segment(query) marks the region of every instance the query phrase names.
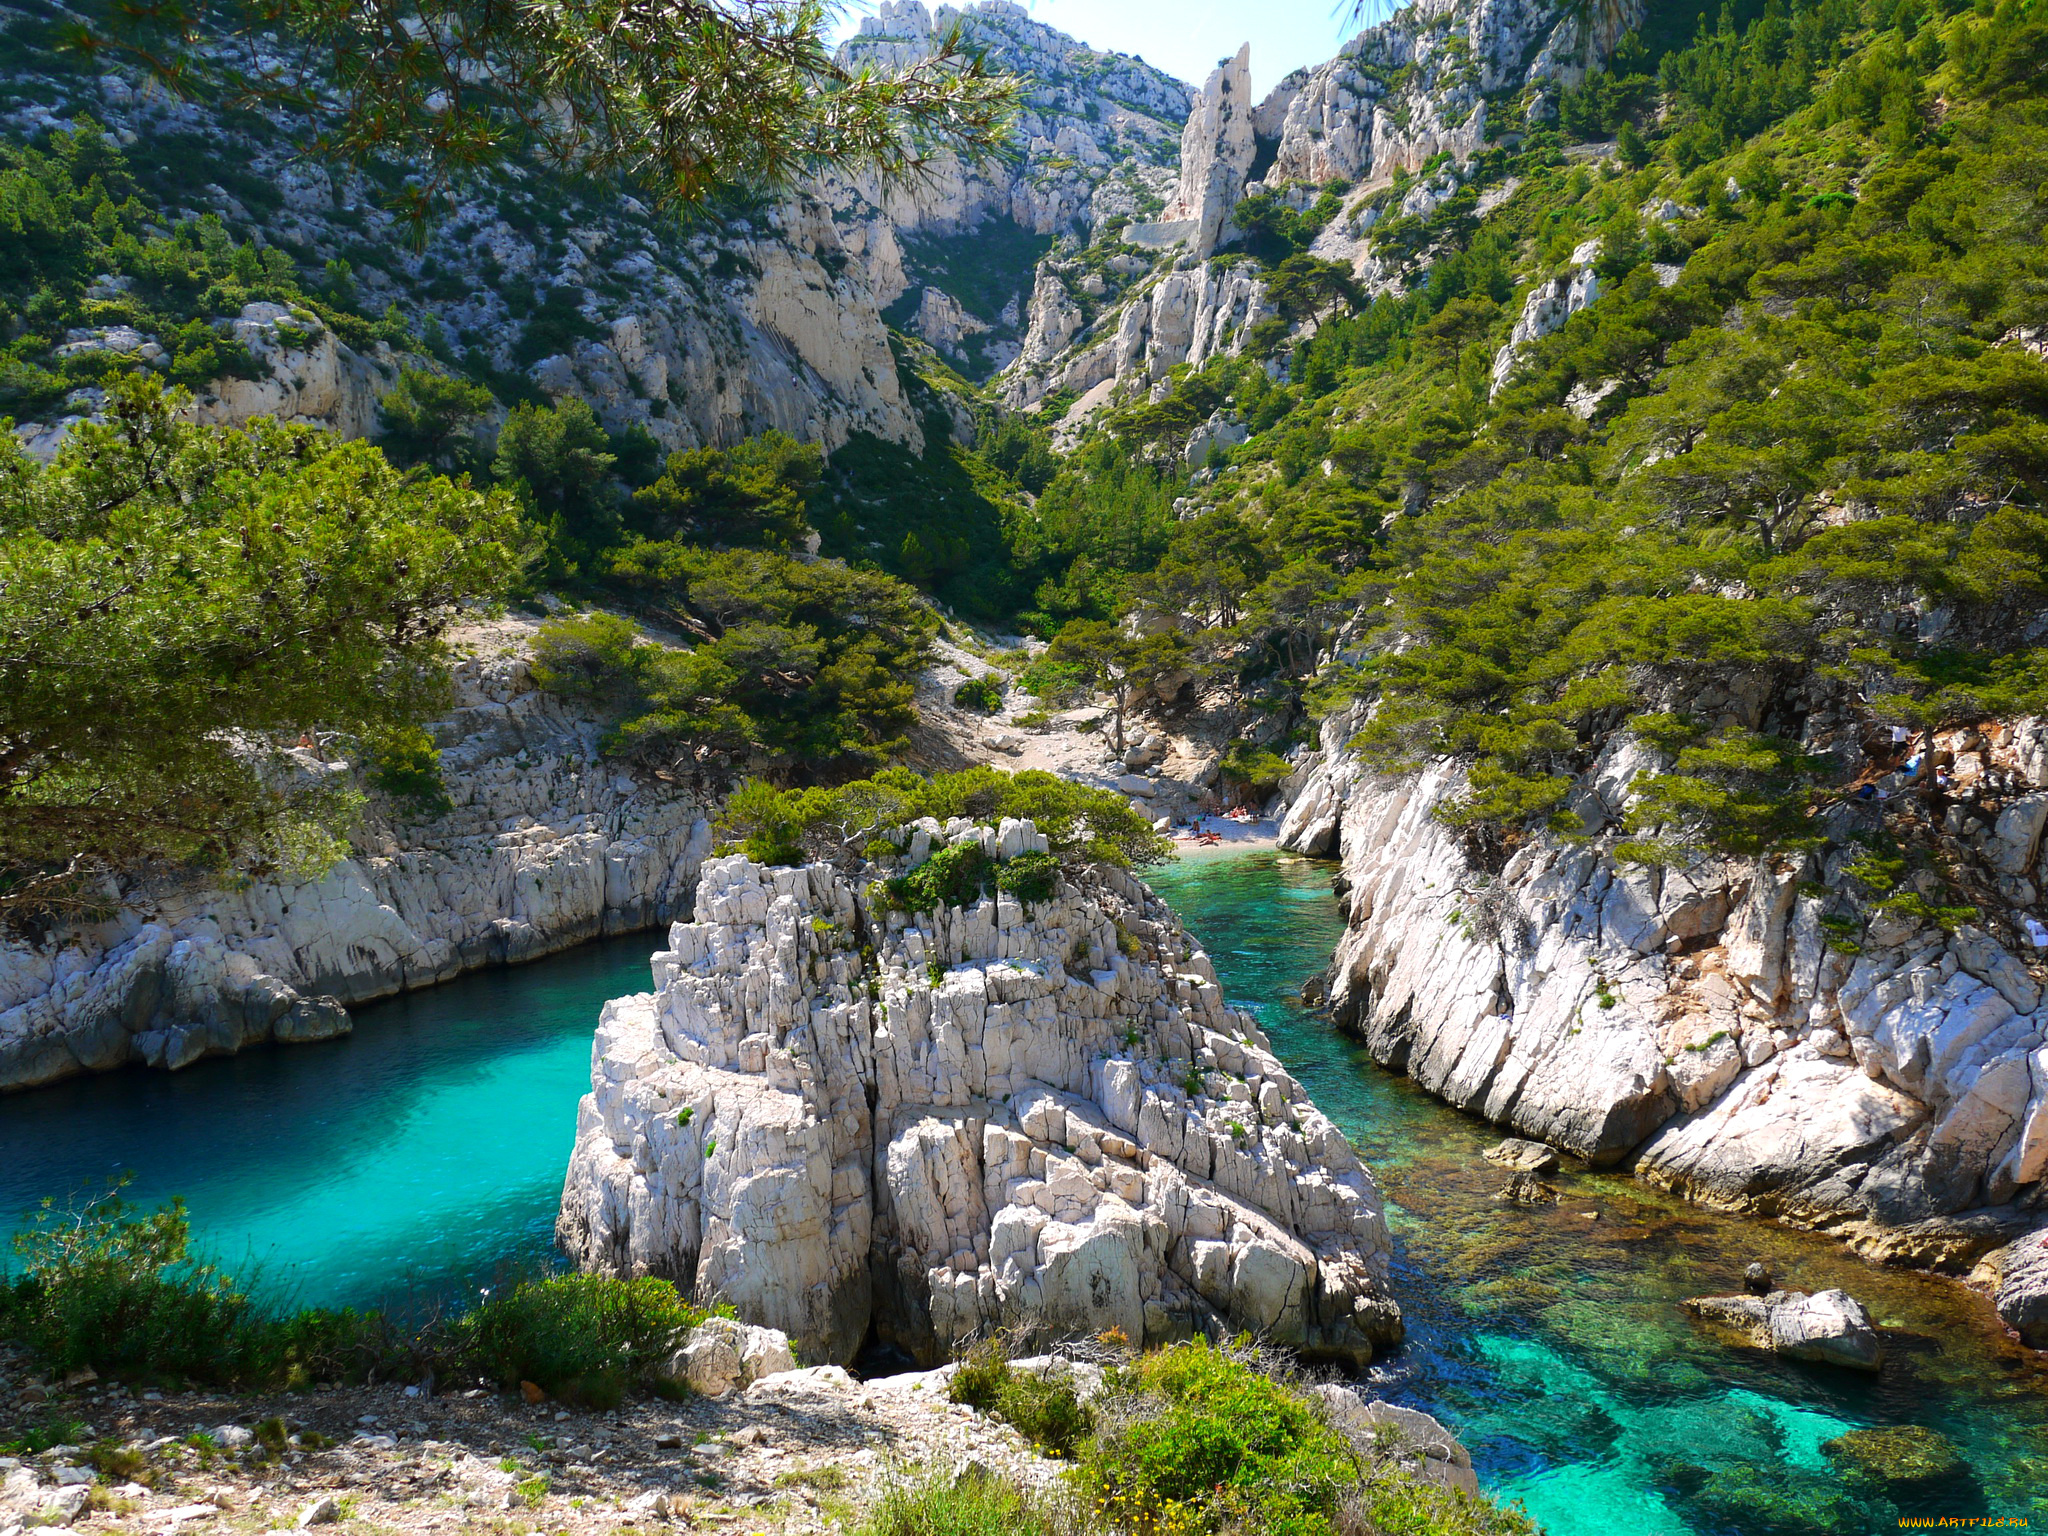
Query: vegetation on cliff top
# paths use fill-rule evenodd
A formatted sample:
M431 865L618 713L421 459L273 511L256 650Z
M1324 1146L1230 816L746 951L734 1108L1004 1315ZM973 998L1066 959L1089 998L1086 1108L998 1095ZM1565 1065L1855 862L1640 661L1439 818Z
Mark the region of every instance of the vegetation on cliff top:
M243 433L179 422L179 399L146 378L121 378L109 390L110 422L79 427L47 468L0 436L0 603L7 625L0 651L0 913L12 919L85 913L102 900L107 871L161 859L284 877L324 869L352 813L348 787L285 756L292 739L311 729L387 745L446 698L441 636L467 604L500 591L526 558L527 537L510 502L443 479L402 475L375 448L311 430L262 425Z
M757 778L741 785L728 797L719 825L751 859L770 864L795 864L814 859L857 864L869 858L893 859L901 850L895 838L908 823L928 816L943 823L958 817L993 826L1008 817L1033 821L1055 855L1131 868L1157 862L1171 855L1171 844L1123 796L1041 771L1008 772L988 766L927 776L898 766L834 787L784 789Z

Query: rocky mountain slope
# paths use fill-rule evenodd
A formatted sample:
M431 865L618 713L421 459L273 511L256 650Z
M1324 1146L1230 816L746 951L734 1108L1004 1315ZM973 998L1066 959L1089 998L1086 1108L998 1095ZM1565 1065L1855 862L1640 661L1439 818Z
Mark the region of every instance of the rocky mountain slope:
M1555 114L1557 93L1583 82L1641 15L1640 4L1601 17L1591 38L1569 8L1536 0L1480 5L1464 0L1428 0L1356 35L1328 63L1287 76L1262 102L1250 101L1250 43L1210 75L1187 117L1173 190L1157 218L1104 226L1092 248L1042 265L1029 309L1023 354L999 382L1005 400L1025 409L1056 393L1083 397L1074 420L1111 399L1158 386L1173 367L1241 353L1257 322L1276 316L1262 264L1230 252L1243 238L1231 215L1247 196L1277 195L1298 211L1327 193L1334 201L1312 251L1318 258L1349 263L1367 282L1397 287L1395 274L1373 258L1366 236L1380 217L1425 214L1459 187L1466 165L1500 136L1487 115L1506 101L1538 123ZM1392 206L1386 197L1397 173L1432 173Z
M587 1270L667 1276L694 1294L729 1298L749 1321L788 1331L806 1359L849 1360L871 1331L927 1361L996 1331L1020 1341L1115 1333L1134 1344L1166 1342L1227 1324L1309 1352L1361 1363L1402 1334L1387 1282L1389 1241L1372 1175L1279 1063L1250 1019L1225 1008L1207 960L1142 884L1106 866L1068 871L1045 900L996 899L912 914L888 906L884 885L852 881L828 865L768 869L735 855L705 864L695 914L654 958L655 990L606 1005L558 1222L559 1241ZM907 865L942 847L975 842L1003 861L1044 848L1029 822L957 823L910 828Z
M173 99L119 71L93 76L53 44L69 13L56 4L31 4L10 22L0 80L0 131L26 138L88 118L106 126L129 157L165 226L211 217L231 238L284 252L315 286L330 285L367 314L396 313L429 353L490 383L503 401L524 394L588 399L609 431L645 430L663 450L726 442L773 428L834 449L858 431L921 449L925 424L904 393L881 310L908 301L892 318L964 363L1007 360L1033 261L1048 242L1150 198L1186 111L1186 88L1138 62L1089 50L1002 0L990 0L962 18L974 41L1034 81L1014 163L982 170L951 164L901 188L837 182L784 200L723 207L705 218L671 218L616 190L517 165L473 187L416 242L383 208L375 179L334 175L302 150L307 124ZM218 377L199 393L201 418L230 424L266 413L363 436L375 425L375 402L396 380L399 360L386 345L366 351L289 315L258 307L201 318L251 344L261 375ZM915 1L885 8L845 50L855 62L923 47L937 24ZM159 354L166 338L109 319L65 337L63 356ZM31 449L50 452L65 418L91 414L99 400L89 385L59 405L15 412ZM986 258L991 240L1011 251L1015 291L1006 297ZM118 302L121 277L111 273L104 300Z

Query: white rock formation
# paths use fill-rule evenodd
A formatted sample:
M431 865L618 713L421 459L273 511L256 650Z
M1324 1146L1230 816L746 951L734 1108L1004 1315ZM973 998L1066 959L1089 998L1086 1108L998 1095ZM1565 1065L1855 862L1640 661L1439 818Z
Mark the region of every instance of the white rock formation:
M1583 242L1573 251L1569 270L1537 285L1528 295L1508 341L1497 351L1492 367L1490 395L1497 395L1508 381L1520 356L1530 343L1558 331L1569 317L1596 301L1601 288L1592 264L1598 258L1600 242L1596 239Z
M1189 249L1199 259L1214 251L1243 189L1256 153L1250 83L1250 44L1244 44L1233 58L1222 62L1208 78L1187 119L1181 143L1180 174L1175 194L1162 214L1163 222L1190 222Z
M1579 26L1564 5L1547 0L1423 0L1347 42L1334 60L1286 79L1260 108L1261 125L1278 118L1277 143L1268 180L1383 182L1398 169L1414 171L1441 152L1465 162L1485 143L1486 97L1532 83L1577 84L1610 53L1619 36L1597 35L1590 50L1580 48ZM1629 4L1615 18L1625 33L1641 13L1641 4Z
M604 724L535 689L528 672L521 625L510 623L477 631L455 669L457 708L433 725L454 810L429 822L407 821L376 807L352 854L315 885L283 886L258 881L234 891L206 883L146 884L127 889L112 920L40 943L0 942L0 1091L135 1062L170 1068L270 1039L287 1042L326 1038L351 1027L345 1006L451 978L466 969L530 959L602 934L646 929L686 909L711 832L695 798L673 786L630 778L596 755ZM307 771L328 771L315 753L306 752Z
M1213 357L1239 355L1253 326L1273 313L1258 266L1241 258L1225 257L1196 266L1169 270L1137 286L1127 304L1099 319L1077 347L1073 343L1084 327L1084 316L1059 278L1050 268L1041 269L1030 312L1030 327L1022 357L1001 383L1005 398L1021 408L1063 389L1082 394L1107 382L1122 390L1153 384L1183 362L1198 367Z
M1682 1304L1690 1312L1712 1324L1729 1330L1754 1347L1767 1349L1790 1358L1869 1371L1879 1370L1884 1354L1882 1338L1862 1304L1838 1288L1810 1294L1799 1292L1772 1292L1764 1296L1735 1295L1689 1299Z
M701 1298L729 1298L749 1321L789 1332L806 1360L848 1360L872 1328L927 1362L992 1329L1045 1338L1120 1330L1134 1342L1157 1342L1229 1323L1320 1354L1361 1361L1402 1332L1387 1286L1388 1242L1375 1183L1338 1130L1307 1100L1248 1019L1225 1008L1208 961L1143 885L1109 869L1068 876L1051 899L1026 907L1009 894L917 916L889 909L827 865L766 869L737 856L706 863L695 911L654 959L655 990L606 1005L556 1231L585 1269L668 1276ZM936 842L975 840L1001 858L1043 845L1028 822L992 828L928 823L910 845L913 860Z
M1639 1176L1720 1208L1752 1210L1836 1232L1884 1258L1962 1266L2048 1213L2048 1022L2037 955L1967 924L1950 933L1907 916L1879 915L1852 956L1828 947L1821 890L1842 884L1843 851L1824 863L1729 864L1684 872L1616 864L1609 855L1634 774L1658 760L1620 739L1580 779L1571 805L1593 836L1576 843L1538 835L1490 875L1430 813L1463 784L1448 764L1402 779L1377 779L1343 750L1357 719L1327 721L1321 755L1283 825L1282 846L1340 856L1349 926L1330 973L1332 1015L1388 1064L1453 1104L1599 1163L1632 1157ZM2043 879L2035 792L1966 836L2015 899L2033 900ZM1959 783L1995 768L2041 786L2037 720L2006 725L1955 754ZM1940 739L1962 750L1974 732Z

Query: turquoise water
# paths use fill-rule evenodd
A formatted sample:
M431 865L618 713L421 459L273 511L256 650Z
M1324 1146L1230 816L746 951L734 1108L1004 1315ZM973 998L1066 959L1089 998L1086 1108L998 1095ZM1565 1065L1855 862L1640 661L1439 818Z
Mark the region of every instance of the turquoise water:
M1686 1207L1613 1174L1566 1173L1559 1206L1533 1209L1495 1202L1501 1174L1478 1155L1501 1134L1424 1096L1298 1005L1295 989L1326 962L1341 930L1325 864L1266 854L1188 862L1153 877L1208 947L1230 998L1256 1009L1283 1059L1377 1168L1397 1243L1395 1284L1410 1326L1410 1344L1371 1369L1377 1391L1440 1415L1467 1440L1488 1490L1520 1501L1552 1536L1764 1536L1776 1532L1853 1536L1896 1527L1898 1514L2012 1515L2048 1524L2048 1368L2004 1337L1987 1305L1954 1285L1867 1266L1825 1240ZM199 1242L273 1293L307 1303L386 1304L459 1290L550 1261L552 1221L602 1000L646 987L652 936L640 934L363 1009L351 1038L202 1063L180 1074L118 1073L0 1100L0 1215L134 1171L133 1199L187 1198ZM1698 1332L1675 1307L1680 1296L1738 1289L1743 1265L1760 1256L1791 1286L1849 1288L1892 1330L1893 1359L1876 1380L1734 1351ZM1938 1429L1968 1463L1969 1475L1894 1501L1844 1482L1820 1447L1846 1430L1902 1423Z
M306 1304L388 1304L488 1282L509 1269L546 1263L580 1095L588 1090L592 1029L607 997L648 989L652 934L604 941L522 967L478 972L447 985L357 1010L357 1030L345 1039L205 1061L177 1074L127 1071L0 1099L0 1216L11 1218L42 1198L95 1190L125 1171L135 1175L126 1198L151 1205L176 1195L188 1200L196 1242L272 1293Z
M1209 950L1228 997L1255 1008L1279 1055L1379 1173L1397 1243L1395 1285L1410 1326L1410 1344L1371 1371L1385 1395L1435 1413L1460 1432L1490 1493L1520 1501L1551 1536L1842 1533L1896 1529L1900 1514L2007 1515L2048 1522L2048 1372L2042 1356L2007 1341L1987 1303L1953 1284L1867 1265L1827 1240L1688 1207L1615 1174L1565 1173L1558 1206L1530 1209L1493 1200L1503 1176L1479 1156L1502 1133L1424 1096L1301 1006L1294 991L1326 962L1343 925L1329 891L1330 865L1266 854L1175 866L1150 877ZM1877 1379L1735 1351L1697 1330L1675 1305L1683 1296L1740 1290L1742 1268L1759 1257L1791 1288L1844 1287L1891 1330L1892 1358ZM1893 1498L1844 1480L1820 1447L1848 1430L1912 1424L1944 1434L1970 1472Z

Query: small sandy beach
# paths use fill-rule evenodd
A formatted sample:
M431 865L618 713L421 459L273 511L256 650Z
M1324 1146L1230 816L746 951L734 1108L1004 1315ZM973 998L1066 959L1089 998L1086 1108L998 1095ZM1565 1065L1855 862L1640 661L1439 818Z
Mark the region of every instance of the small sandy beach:
M1173 833L1175 852L1185 861L1241 854L1277 848L1280 822L1270 819L1248 822L1233 821L1217 815L1201 817L1201 827L1219 834L1221 841L1214 844L1199 842L1182 830Z

